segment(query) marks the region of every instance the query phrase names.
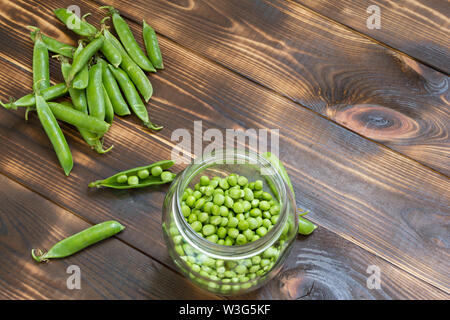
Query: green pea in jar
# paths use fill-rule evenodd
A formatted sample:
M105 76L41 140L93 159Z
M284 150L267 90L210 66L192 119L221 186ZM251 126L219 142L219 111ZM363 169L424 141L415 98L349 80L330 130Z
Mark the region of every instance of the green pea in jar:
M164 201L162 222L163 232L169 254L182 273L198 286L215 294L224 295L242 294L256 289L265 284L279 272L290 250L297 233L296 205L291 191L277 170L268 160L253 152L233 150L227 150L193 162L173 181Z

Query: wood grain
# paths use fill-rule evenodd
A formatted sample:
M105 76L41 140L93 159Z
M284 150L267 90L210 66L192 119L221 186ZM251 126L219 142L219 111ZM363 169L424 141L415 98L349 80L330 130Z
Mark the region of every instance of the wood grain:
M49 248L58 241L91 226L79 218L0 174L0 199L2 206L0 213L0 258L2 262L0 266L0 299L184 299L188 292L191 299L214 299L215 297L196 288L184 278L155 261L114 238L103 241L70 257L39 264L32 259L29 251L33 248ZM69 276L67 268L72 265L80 267L81 289L69 290L66 283ZM126 229L122 233L133 231Z
M178 128L186 128L192 133L193 120L202 120L204 128L219 128L223 133L226 128L280 128L282 157L293 179L299 206L313 209L310 217L320 225L332 231L335 237L342 237L369 252L390 262L402 273L407 272L449 293L448 274L448 244L449 184L448 179L379 145L354 134L281 96L251 82L195 54L164 38L160 39L167 69L151 77L155 90L150 106L155 122L164 124L166 128L155 136L142 129L134 117L116 120L106 138L108 144L114 142L115 151L101 157L87 149L72 128L64 126L76 163L73 173L69 178L63 177L56 163L54 155L35 116L26 125L20 113L3 110L0 120L0 171L89 221L98 222L110 217L119 220L133 232L120 234L119 238L160 261L170 264L161 236L160 221L160 207L164 194L164 189L115 192L110 190L88 191L85 185L92 180L108 176L116 171L170 157L170 152L175 143L171 138L172 131ZM31 84L30 61L31 44L19 26L6 33L0 28L0 38L5 59L0 60L3 71L0 80L0 97L17 96L27 92ZM94 11L93 21L100 18L89 3L81 3L83 11ZM356 263L350 269L365 270L360 261L348 259L346 263ZM39 12L41 18L50 15L50 9ZM140 26L131 24L134 33L139 34ZM17 18L13 24L24 25L24 21ZM53 76L58 69L56 65L51 68ZM320 247L325 248L330 245L325 241ZM34 20L32 13L28 13L30 21ZM13 78L3 75L14 74ZM54 7L63 6L58 2ZM194 65L195 69L185 67Z
M237 72L248 78L288 97L294 101L323 115L360 134L383 144L445 174L450 176L449 147L450 116L449 111L449 77L376 43L291 2L285 1L203 1L199 0L183 1L130 1L115 0L107 2L121 10L122 14L139 23L144 19L155 27L156 31L184 46ZM351 111L357 109L362 115L357 121L348 121ZM371 111L367 112L364 105L372 105Z
M390 46L447 73L450 73L450 49L448 41L450 34L450 6L448 1L432 0L405 0L399 1L377 0L365 0L359 1L345 0L341 1L319 0L293 0L296 2L329 18L339 22ZM381 14L381 29L368 29L366 21L371 14L367 12L367 8L373 5L379 6Z

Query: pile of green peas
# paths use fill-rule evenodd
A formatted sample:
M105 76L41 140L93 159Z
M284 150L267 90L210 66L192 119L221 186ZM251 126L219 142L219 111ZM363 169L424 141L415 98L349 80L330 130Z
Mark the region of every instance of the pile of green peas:
M270 193L263 191L263 181L259 180L250 183L247 178L233 173L223 178L215 176L211 179L207 176L201 176L200 181L194 186L194 190L186 187L181 200L181 212L194 231L209 241L222 245L243 245L249 242L253 242L266 235L269 230L276 224L280 211L280 206Z

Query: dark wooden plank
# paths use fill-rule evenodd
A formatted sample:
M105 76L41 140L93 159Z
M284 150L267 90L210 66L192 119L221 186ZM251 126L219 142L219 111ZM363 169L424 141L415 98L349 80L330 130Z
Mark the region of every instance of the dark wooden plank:
M448 40L450 36L449 25L450 15L450 5L448 1L434 0L405 0L399 1L377 0L364 0L360 1L348 0L337 1L323 0L294 0L298 3L327 17L339 22L407 54L445 72L450 74L450 49ZM367 13L368 7L374 5L378 6L380 11L380 29L368 29L367 20L374 12Z
M0 199L2 206L0 213L0 258L2 262L0 266L0 299L184 299L188 294L191 299L213 299L217 297L196 288L180 275L116 239L108 239L70 257L39 264L32 259L29 251L33 248L49 248L57 241L91 226L79 218L4 176L0 174ZM68 289L67 284L68 277L67 268L73 265L79 267L81 289ZM122 232L133 232L133 230L126 229Z
M114 143L117 149L104 156L98 156L86 149L72 129L64 127L75 155L76 165L73 175L68 178L63 177L55 162L53 153L34 116L27 126L16 113L3 110L0 126L0 165L3 172L63 206L93 222L113 217L139 232L124 233L120 238L161 261L169 261L161 239L160 214L163 192L147 190L118 192L106 190L99 192L87 192L86 183L101 176L107 176L118 170L169 157L174 144L171 140L172 129L187 128L192 134L192 121L201 119L205 128L281 128L281 150L295 184L300 206L313 208L312 220L420 278L448 292L448 265L438 257L445 256L446 230L442 225L448 215L449 184L447 179L383 147L346 130L280 96L250 82L196 55L161 37L160 41L165 57L166 70L151 76L156 92L151 104L154 117L167 128L156 135L150 135L131 120L117 120L106 138ZM0 60L5 74L15 74L14 78L0 77L2 98L24 91L32 76L26 71L31 62L27 55L32 45L23 40L23 47L18 50L10 43L25 37L20 28L14 28L14 32L0 35L5 54L16 66ZM33 19L31 13L22 13L27 22L16 19L16 24L23 25ZM139 26L132 24L133 31L138 33ZM362 270L362 266L353 266L354 270ZM325 249L329 245L322 242L321 247ZM42 11L40 15L45 16L49 11ZM94 10L87 4L84 9ZM185 67L194 65L195 69Z
M250 294L238 296L239 299L252 299L256 297L264 299L325 299L329 300L368 299L449 299L450 295L443 292L404 272L391 264L348 241L323 228L319 228L310 236L299 236L291 252L291 258L287 260L282 273L268 283L266 288ZM380 275L380 289L368 289L367 284L368 277L373 274L373 269L368 268L378 268Z
M393 51L288 1L181 1L130 1L114 0L107 3L120 9L123 14L139 23L145 18L158 32L195 51L253 80L268 87L362 135L382 143L445 174L450 176L449 145L449 77Z

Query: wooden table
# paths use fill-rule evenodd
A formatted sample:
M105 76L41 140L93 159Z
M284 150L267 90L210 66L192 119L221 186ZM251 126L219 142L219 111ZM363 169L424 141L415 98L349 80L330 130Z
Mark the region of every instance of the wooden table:
M115 144L112 152L101 156L88 148L74 128L62 124L76 164L69 178L63 175L49 142L34 113L26 123L23 111L0 110L0 202L0 299L221 299L195 287L176 270L167 253L161 231L161 205L167 188L129 191L87 190L88 182L128 168L168 158L175 143L170 137L177 127L193 131L193 120L203 120L203 129L271 128L280 129L280 154L293 181L298 206L312 210L308 217L320 227L309 237L298 237L283 271L264 288L239 298L259 299L450 299L450 219L450 123L449 92L450 50L448 45L450 6L446 1L329 0L265 1L246 0L106 1L76 1L82 13L93 12L87 20L97 26L104 13L97 8L103 4L115 5L127 19L141 46L141 22L143 18L157 30L166 68L150 76L155 92L148 105L153 121L166 127L156 135L143 128L136 117L117 118L105 139L105 145ZM29 93L32 85L32 45L26 25L36 25L46 34L74 45L78 37L62 25L51 12L55 9L73 4L70 0L39 1L1 0L0 52L0 88L2 101ZM57 241L91 225L109 219L116 219L127 227L126 232L69 258L45 264L36 264L28 254L33 247L48 248ZM81 271L81 290L69 290L66 285L69 265L78 265ZM366 8L375 3L381 10L381 29L368 29ZM368 289L369 265L380 269L381 289ZM58 62L52 58L50 69L53 83L62 82ZM176 173L186 167L178 164Z

